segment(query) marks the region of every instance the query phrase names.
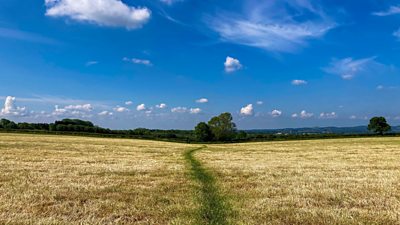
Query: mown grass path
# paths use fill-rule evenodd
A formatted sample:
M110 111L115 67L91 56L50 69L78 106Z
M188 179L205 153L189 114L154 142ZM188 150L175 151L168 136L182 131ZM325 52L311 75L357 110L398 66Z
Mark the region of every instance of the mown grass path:
M227 219L228 215L231 211L229 205L224 201L224 197L220 195L214 176L202 166L202 164L194 157L194 153L203 149L207 147L205 146L199 148L193 149L186 151L184 155L191 167L191 174L193 179L200 183L199 194L198 198L201 205L199 212L198 223L201 224L207 224L220 225L229 224Z

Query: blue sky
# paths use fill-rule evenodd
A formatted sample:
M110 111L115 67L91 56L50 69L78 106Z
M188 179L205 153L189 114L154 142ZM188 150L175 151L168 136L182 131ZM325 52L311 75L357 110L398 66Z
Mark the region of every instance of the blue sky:
M38 0L26 1L2 0L0 6L0 100L4 102L0 116L18 121L49 122L64 118L79 118L91 120L102 126L120 129L142 127L167 129L171 128L190 129L196 124L222 112L231 112L240 129L318 126L350 126L367 124L369 118L378 115L386 116L392 124L400 124L400 57L400 1L367 0L363 1L327 0L323 1L301 0L266 1L246 0L239 1L179 0Z

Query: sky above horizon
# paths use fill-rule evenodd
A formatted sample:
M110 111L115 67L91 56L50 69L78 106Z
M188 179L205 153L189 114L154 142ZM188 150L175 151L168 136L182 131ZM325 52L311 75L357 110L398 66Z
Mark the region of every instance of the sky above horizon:
M101 126L117 129L128 129L140 127L167 129L191 129L197 124L223 112L231 112L239 129L258 129L321 126L345 126L366 125L372 116L385 116L394 125L400 124L400 15L400 1L367 0L363 1L329 0L286 0L278 1L242 0L222 1L200 0L37 0L26 1L0 0L0 84L1 117L21 122L50 122L64 118L88 119Z

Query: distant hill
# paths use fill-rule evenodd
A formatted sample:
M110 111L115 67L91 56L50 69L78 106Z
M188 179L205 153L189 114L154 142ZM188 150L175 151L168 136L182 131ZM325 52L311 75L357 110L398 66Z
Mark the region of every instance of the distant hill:
M366 134L370 133L367 128L367 126L356 126L354 127L320 127L300 128L296 128L274 129L259 129L247 130L245 131L249 133L266 134L294 134L292 135L301 134ZM392 133L400 133L400 126L395 126L393 127L392 128Z

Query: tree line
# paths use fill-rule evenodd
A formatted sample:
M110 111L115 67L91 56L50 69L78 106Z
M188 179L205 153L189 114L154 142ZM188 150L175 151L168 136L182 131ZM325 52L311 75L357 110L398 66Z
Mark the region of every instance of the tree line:
M0 130L18 132L43 133L65 134L86 135L108 137L137 138L155 140L162 140L191 143L218 142L233 142L256 141L287 140L309 139L316 138L335 138L349 135L327 134L274 134L248 133L244 131L238 131L236 124L233 121L233 116L229 113L223 113L218 116L213 117L207 122L201 122L192 130L164 130L140 128L129 130L112 130L107 128L103 128L95 125L91 122L77 119L65 119L48 124L46 123L16 123L10 120L4 119L0 119ZM368 128L372 133L383 135L391 130L391 126L389 125L384 117L375 117L370 120ZM352 136L363 136L361 135L351 135Z

